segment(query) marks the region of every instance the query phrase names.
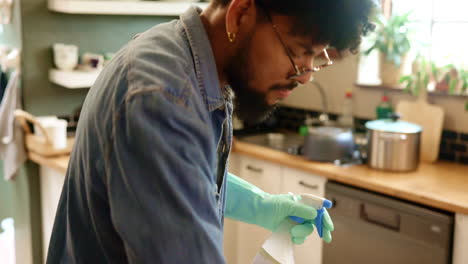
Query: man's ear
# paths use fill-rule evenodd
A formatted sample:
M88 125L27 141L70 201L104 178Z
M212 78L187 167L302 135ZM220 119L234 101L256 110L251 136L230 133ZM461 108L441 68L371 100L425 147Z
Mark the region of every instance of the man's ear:
M257 9L255 5L255 0L232 0L230 4L226 13L226 19L225 17L226 25L226 33L231 34L237 35L241 32L249 31L249 29L255 25L256 21L256 15Z

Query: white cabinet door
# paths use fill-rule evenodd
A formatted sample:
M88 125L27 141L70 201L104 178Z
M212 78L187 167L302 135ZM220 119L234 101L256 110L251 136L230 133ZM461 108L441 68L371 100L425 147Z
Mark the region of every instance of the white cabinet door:
M295 194L308 193L323 197L325 193L324 189L325 189L326 178L290 168L283 168L282 172L283 188L282 193L292 192ZM314 229L314 233L309 236L304 244L295 246L295 264L322 264L322 240Z
M455 228L454 232L453 251L453 255L452 264L464 264L468 263L468 251L466 250L466 246L468 242L468 215L456 214L455 217Z
M241 170L238 176L255 185L265 191L271 193L279 193L281 189L281 168L279 165L259 160L246 156L242 156L240 162L241 166ZM269 236L272 232L257 226L240 222L238 223L237 262L239 264L251 263L253 259L261 247L263 243Z
M42 223L43 255L44 263L46 259L49 243L52 232L54 221L62 190L65 179L65 174L58 171L52 168L44 166L40 166L40 181L41 201L41 205Z

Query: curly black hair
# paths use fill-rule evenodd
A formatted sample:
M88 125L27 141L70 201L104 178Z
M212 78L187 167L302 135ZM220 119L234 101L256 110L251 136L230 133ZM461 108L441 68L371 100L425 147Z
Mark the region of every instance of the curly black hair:
M375 25L370 22L372 13L376 5L374 0L292 0L288 1L284 0L255 0L256 4L269 12L273 12L282 15L296 17L295 26L297 33L313 38L314 43L328 43L340 53L347 50L356 53L361 42L361 37L374 29ZM214 5L227 6L232 0L212 0Z

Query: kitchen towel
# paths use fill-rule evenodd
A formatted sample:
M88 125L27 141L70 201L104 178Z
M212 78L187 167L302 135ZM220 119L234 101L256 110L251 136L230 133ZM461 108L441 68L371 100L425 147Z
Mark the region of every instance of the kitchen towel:
M21 126L15 121L14 112L17 109L21 109L21 97L19 83L20 74L19 70L15 70L11 74L6 88L5 93L0 105L0 160L3 160L4 179L8 180L12 180L16 175L20 167L27 159L27 154L24 145L24 135Z

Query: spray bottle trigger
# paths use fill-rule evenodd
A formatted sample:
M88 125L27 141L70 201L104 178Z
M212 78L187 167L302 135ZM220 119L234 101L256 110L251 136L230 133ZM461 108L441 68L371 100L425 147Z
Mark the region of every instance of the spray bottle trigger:
M322 238L323 234L322 221L324 212L324 208L320 208L322 209L317 210L317 215L315 219L315 227L316 225L318 235Z

